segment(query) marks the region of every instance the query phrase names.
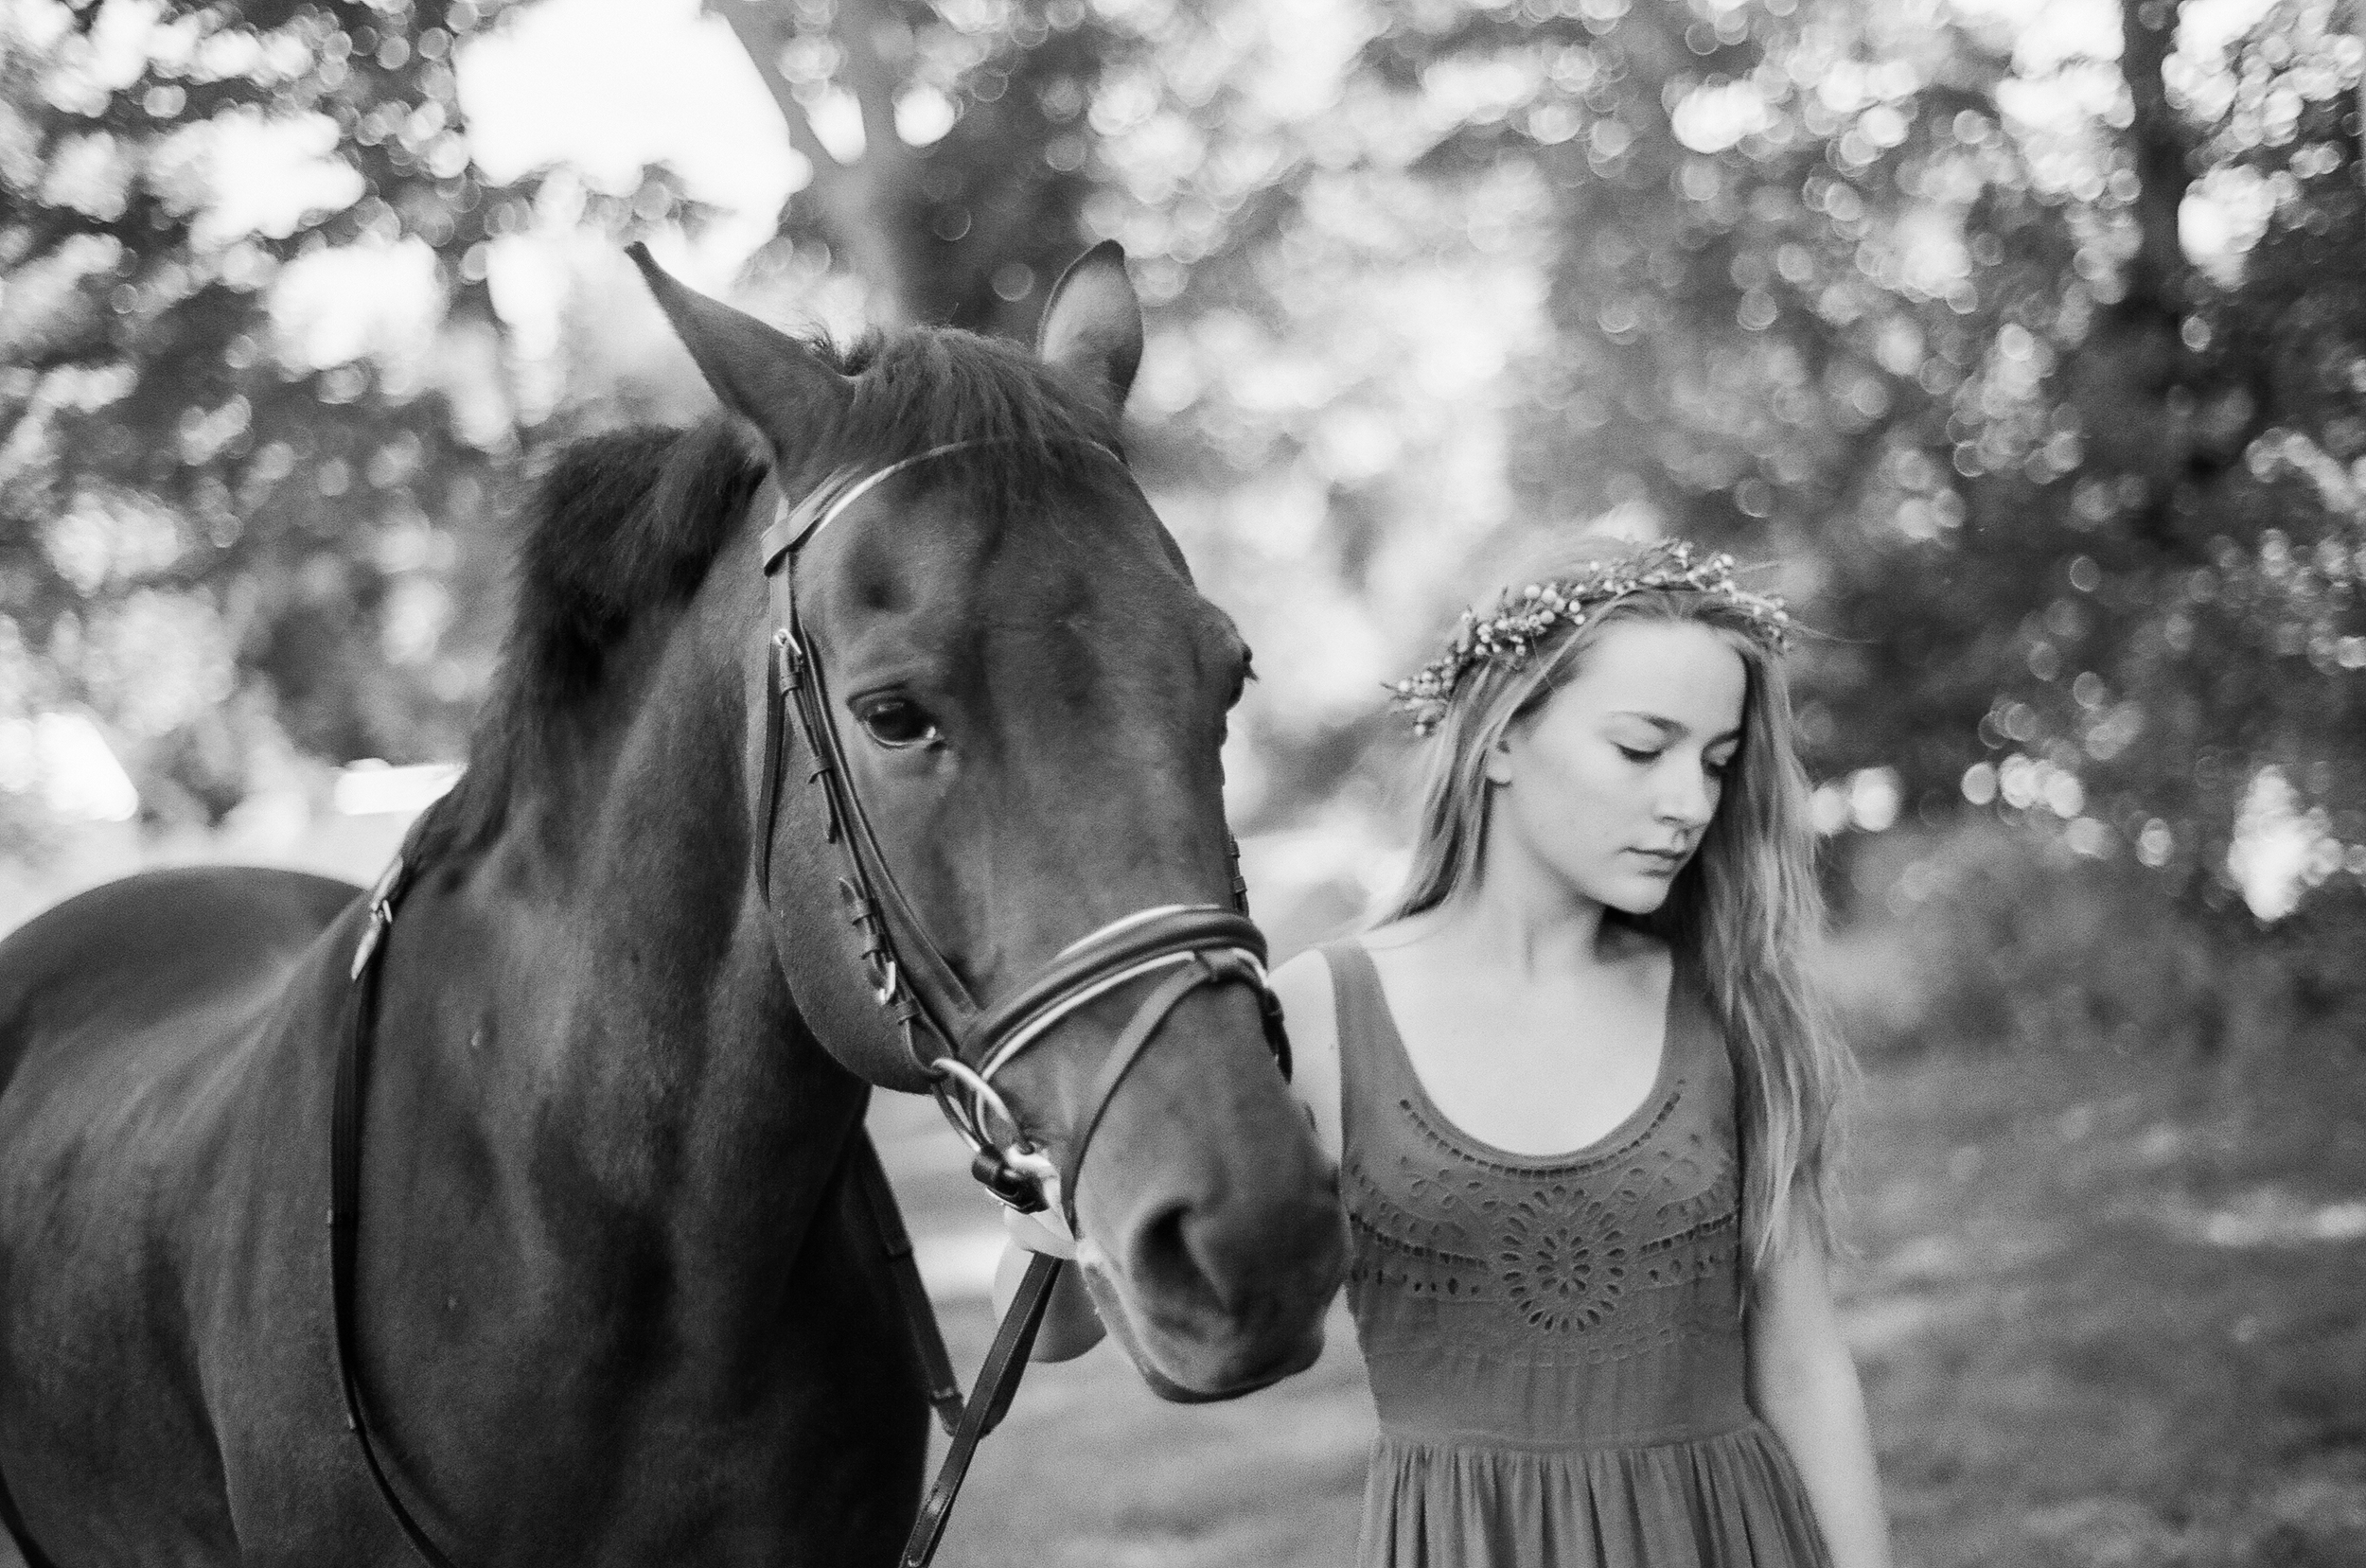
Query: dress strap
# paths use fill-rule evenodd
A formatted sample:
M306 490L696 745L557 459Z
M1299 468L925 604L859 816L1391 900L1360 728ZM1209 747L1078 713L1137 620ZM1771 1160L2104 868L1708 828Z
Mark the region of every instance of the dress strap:
M1343 1160L1351 1160L1361 1142L1360 1128L1398 1089L1387 1081L1404 1053L1386 1048L1394 1028L1376 968L1366 947L1351 938L1320 945L1332 979L1341 1089L1341 1136Z

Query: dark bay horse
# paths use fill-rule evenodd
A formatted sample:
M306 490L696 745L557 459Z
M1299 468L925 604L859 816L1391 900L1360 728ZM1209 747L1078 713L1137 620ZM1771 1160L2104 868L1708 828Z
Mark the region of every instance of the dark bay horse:
M1106 246L1079 262L1050 305L1038 352L924 329L840 350L801 343L651 273L653 287L727 411L702 426L601 436L566 451L546 478L522 541L515 620L462 783L414 829L407 893L380 948L357 1199L356 1368L393 1488L458 1564L863 1564L892 1561L915 1504L927 1422L918 1366L845 1162L872 1085L926 1086L875 999L839 894L839 823L802 775L782 784L773 829L762 829L772 621L757 538L778 511L828 479L936 452L862 492L798 561L793 606L826 665L848 780L945 965L985 1005L1001 999L1082 934L1150 907L1222 904L1230 889L1218 750L1246 655L1112 453L1142 330L1121 257ZM0 1469L32 1542L55 1564L397 1564L413 1560L345 1430L332 1344L327 1210L332 1086L365 904L346 884L276 871L203 869L139 875L70 900L0 943ZM1174 1398L1228 1398L1307 1365L1342 1261L1333 1179L1270 1059L1251 989L1213 984L1189 994L1109 1099L1072 1196L1103 1308L1152 1385ZM1072 1013L997 1081L1016 1116L1058 1156L1145 980Z

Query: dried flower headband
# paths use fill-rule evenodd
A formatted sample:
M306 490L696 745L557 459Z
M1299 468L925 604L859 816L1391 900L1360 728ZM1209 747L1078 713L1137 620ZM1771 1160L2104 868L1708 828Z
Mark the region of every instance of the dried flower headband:
M1582 626L1597 608L1640 590L1686 591L1707 594L1739 610L1757 639L1778 653L1787 647L1791 620L1782 599L1746 591L1735 581L1733 557L1721 552L1696 560L1694 547L1684 540L1651 544L1615 561L1592 564L1578 576L1532 584L1503 593L1492 611L1482 617L1475 608L1465 611L1446 651L1412 677L1390 685L1391 702L1410 717L1417 734L1429 735L1442 721L1454 694L1468 672L1484 664L1519 669L1558 628Z

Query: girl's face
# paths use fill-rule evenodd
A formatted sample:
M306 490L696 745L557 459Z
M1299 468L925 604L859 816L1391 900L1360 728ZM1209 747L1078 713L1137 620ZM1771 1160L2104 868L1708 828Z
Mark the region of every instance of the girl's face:
M1629 621L1613 625L1580 657L1577 673L1537 711L1516 723L1487 761L1487 778L1498 788L1491 817L1490 859L1508 850L1559 877L1577 894L1636 916L1659 908L1711 822L1741 741L1747 678L1741 656L1718 634L1696 623Z

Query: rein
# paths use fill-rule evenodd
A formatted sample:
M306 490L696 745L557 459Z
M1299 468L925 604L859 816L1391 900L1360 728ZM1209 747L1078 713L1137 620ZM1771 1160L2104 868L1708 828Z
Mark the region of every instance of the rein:
M986 442L940 446L868 473L839 473L792 507L785 500L761 546L774 625L768 639L764 774L752 829L759 893L771 907L770 859L795 734L808 759L807 783L823 790L827 837L842 852L838 891L874 995L952 1127L973 1150L972 1173L999 1202L1027 1214L1056 1205L1075 1233L1074 1196L1085 1153L1117 1089L1184 998L1204 986L1244 984L1257 995L1266 1040L1285 1078L1291 1066L1279 1003L1265 982L1265 940L1249 918L1234 843L1231 907L1177 904L1139 910L1087 932L992 1008L979 1006L905 900L857 796L831 712L822 666L799 617L793 584L797 551L889 476ZM929 1401L952 1440L898 1561L905 1568L927 1568L979 1443L1010 1407L1064 1260L1034 1253L967 1400L961 1394L890 1185L866 1133L857 1127L849 1158L923 1368ZM335 1355L345 1420L382 1502L415 1551L432 1568L455 1568L394 1489L363 1412L354 1311L362 1119L380 955L412 872L399 854L369 894L367 922L351 960L349 1022L337 1067L331 1134L330 1255ZM1043 1153L994 1086L994 1076L1086 1003L1156 975L1164 977L1144 996L1104 1061L1060 1164ZM0 1486L0 1522L16 1527L12 1504ZM26 1542L28 1564L49 1568Z

